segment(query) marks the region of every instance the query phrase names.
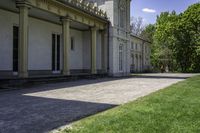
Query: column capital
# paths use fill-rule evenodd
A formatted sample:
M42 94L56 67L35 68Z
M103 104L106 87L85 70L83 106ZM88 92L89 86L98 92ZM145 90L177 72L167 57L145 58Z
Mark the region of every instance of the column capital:
M105 35L106 37L108 34L108 30L106 29L102 29L101 28L100 33Z
M60 17L61 22L71 22L72 21L70 17L68 16L62 16L64 17Z
M19 7L24 7L31 8L31 3L27 0L16 0L16 5L19 9Z
M95 26L94 26L92 27L91 28L92 31L97 31L99 29Z
M106 31L106 29L101 29L100 31L101 33L105 33Z

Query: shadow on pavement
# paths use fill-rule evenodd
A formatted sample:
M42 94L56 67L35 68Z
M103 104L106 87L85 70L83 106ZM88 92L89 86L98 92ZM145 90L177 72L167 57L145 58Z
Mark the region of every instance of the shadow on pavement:
M67 124L69 123L91 115L105 110L116 106L117 105L99 103L95 103L79 101L69 100L65 100L46 98L37 97L29 96L25 96L22 94L13 94L9 93L11 94L0 94L0 132L3 133L40 133L47 132L51 130Z

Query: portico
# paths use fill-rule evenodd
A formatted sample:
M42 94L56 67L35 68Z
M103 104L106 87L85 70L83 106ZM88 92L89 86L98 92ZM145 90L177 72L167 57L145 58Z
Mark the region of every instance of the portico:
M19 40L14 42L18 43L17 52L18 57L16 63L13 63L14 59L11 57L17 54L13 53L14 47L9 47L4 49L12 49L6 54L10 54L10 59L6 61L6 64L0 64L0 69L1 77L15 77L26 78L34 76L47 75L61 75L66 76L70 75L87 73L88 74L98 74L107 72L107 58L106 54L108 53L107 44L107 25L108 21L105 13L93 5L88 3L76 1L56 1L50 0L46 1L40 0L16 0L16 2L4 0L0 2L0 14L7 16L11 15L16 20L10 20L9 25L2 20L1 23L11 28L15 25ZM14 72L13 65L17 65L18 70ZM14 35L10 34L10 39L12 40Z

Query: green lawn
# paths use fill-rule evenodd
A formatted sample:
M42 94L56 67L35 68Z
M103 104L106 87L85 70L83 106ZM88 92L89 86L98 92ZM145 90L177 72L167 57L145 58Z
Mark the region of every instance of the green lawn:
M109 110L90 117L84 119L79 121L72 124L72 128L64 130L63 133L200 133L200 76L198 76L185 80L187 81L180 82L165 89L157 92L145 97L138 99L138 100Z

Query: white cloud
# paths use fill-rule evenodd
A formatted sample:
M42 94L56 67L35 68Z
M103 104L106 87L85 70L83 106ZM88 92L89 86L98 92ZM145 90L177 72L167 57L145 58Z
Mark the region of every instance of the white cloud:
M142 11L148 13L156 13L156 10L148 8L143 8Z

